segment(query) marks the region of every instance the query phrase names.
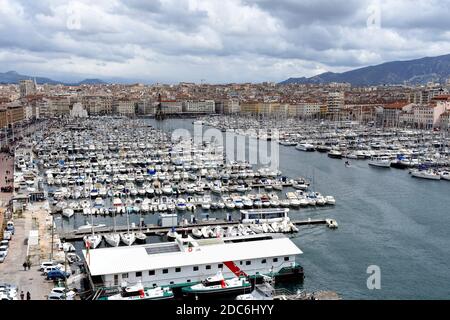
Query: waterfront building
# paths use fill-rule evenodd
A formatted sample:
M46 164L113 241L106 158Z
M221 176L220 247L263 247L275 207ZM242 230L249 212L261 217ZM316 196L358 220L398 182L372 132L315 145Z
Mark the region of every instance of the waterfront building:
M135 115L137 102L133 100L123 99L118 99L113 102L113 109L114 113L121 115L130 116Z
M262 235L197 240L179 237L173 242L111 248L98 248L89 252L83 251L91 283L94 288L109 288L118 287L124 281L130 284L141 282L144 286L151 287L162 286L181 287L196 284L221 271L225 278L231 278L242 272L253 278L272 273L275 277L294 277L303 278L303 271L301 267L295 260L296 256L302 254L301 250L288 238L280 234Z
M402 112L406 112L411 111L413 104L411 104L405 101L397 101L399 102L390 103L383 106L382 123L380 124L384 127L395 127L399 126L400 122L400 115Z
M71 104L70 97L67 95L58 95L60 96L55 96L49 97L48 102L48 109L47 111L49 116L62 116L67 115L67 117L70 113L71 108Z
M238 113L241 111L240 104L238 99L228 99L223 101L223 113L228 114L233 114Z
M156 111L156 108L157 102L156 102L152 99L142 99L142 100L138 102L137 113L141 115L154 115Z
M414 127L420 129L432 129L440 126L440 117L443 113L447 111L447 104L436 101L427 105L418 105L413 107L414 121Z
M183 112L183 105L181 101L173 100L162 100L161 103L161 108L163 113L168 114L178 114Z
M183 112L190 113L207 113L205 114L215 113L215 104L214 100L202 100L198 101L187 101L183 103Z
M94 96L88 95L90 96L83 96L81 100L83 105L86 109L89 115L93 115L112 114L113 105L113 101L112 96L104 95L92 95Z
M322 103L315 101L312 101L308 102L304 102L296 104L289 104L288 107L288 115L301 118L304 119L309 119L316 118L321 115L319 114L321 113L321 109L324 105Z
M241 113L246 113L253 114L257 115L262 114L266 115L278 113L286 113L287 111L287 105L283 105L283 108L280 103L276 102L270 102L250 101L244 101L246 102L241 102Z

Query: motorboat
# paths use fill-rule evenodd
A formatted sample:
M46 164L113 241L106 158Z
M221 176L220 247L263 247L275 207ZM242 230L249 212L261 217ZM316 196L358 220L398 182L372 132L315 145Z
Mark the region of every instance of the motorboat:
M210 296L225 295L238 294L242 294L247 292L251 292L252 288L251 283L244 277L236 277L229 279L225 279L221 271L219 271L216 275L209 277L205 280L200 283L195 285L182 288L182 292L187 295L191 295L199 297L204 295Z
M74 210L70 208L65 208L64 210L63 208L62 214L64 217L71 218L74 214Z
M411 172L412 177L425 179L434 180L439 180L441 179L441 175L439 173L429 169L427 170L415 170Z
M187 201L183 198L178 198L176 204L176 206L177 210L184 211L187 209L186 202Z
M328 157L335 159L342 159L342 152L341 152L337 150L333 149L328 152Z
M374 156L369 160L368 164L372 166L384 168L390 168L391 164L391 159L387 156L382 155L378 156Z
M130 301L143 300L162 300L173 299L174 295L171 289L167 287L161 288L163 287L157 287L148 289L144 288L142 284L138 283L137 285L129 286L123 285L120 293L107 297L100 299L105 300L126 300Z
M335 205L336 202L334 197L332 196L326 196L325 199L326 200L326 204L331 205Z
M307 143L300 143L302 144L298 144L296 147L297 150L308 152L314 152L315 150L315 149L314 145Z

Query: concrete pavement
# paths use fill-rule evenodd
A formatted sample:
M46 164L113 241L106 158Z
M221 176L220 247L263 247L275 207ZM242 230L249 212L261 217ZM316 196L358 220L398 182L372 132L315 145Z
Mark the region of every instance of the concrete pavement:
M0 283L9 283L17 286L20 293L21 289L25 293L29 291L33 300L44 300L54 286L53 281L47 281L38 269L41 262L49 259L51 247L49 243L48 228L46 228L48 215L46 211L41 209L39 205L34 205L30 210L26 210L23 214L21 218L14 217L15 233L10 243L8 255L4 263L0 263ZM28 252L28 237L31 229L39 231L39 244L36 249L31 246ZM30 270L24 271L22 264L27 260L28 256L32 263ZM57 250L54 251L56 256Z

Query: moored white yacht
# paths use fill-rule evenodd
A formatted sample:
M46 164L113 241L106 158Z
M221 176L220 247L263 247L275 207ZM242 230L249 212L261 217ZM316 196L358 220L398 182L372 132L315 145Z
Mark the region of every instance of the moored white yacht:
M368 164L372 166L380 167L385 168L390 168L391 164L391 160L388 156L382 155L377 155L379 156L374 156L369 160Z

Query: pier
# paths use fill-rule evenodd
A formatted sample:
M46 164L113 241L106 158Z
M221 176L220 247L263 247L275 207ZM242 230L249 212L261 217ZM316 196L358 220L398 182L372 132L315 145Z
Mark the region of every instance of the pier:
M198 223L185 226L180 225L175 227L176 231L186 230L190 233L193 228L200 228L206 226L231 226L240 224L240 221L211 220L207 221L202 221ZM81 241L85 235L91 234L91 230L88 229L84 230L75 230L68 232L60 232L60 240L70 242L77 241ZM155 225L147 225L146 227L142 227L141 231L147 235L158 235L165 234L173 228L171 227L163 227ZM297 226L314 225L326 225L330 226L329 221L332 219L308 219L306 220L291 220L292 223ZM129 231L139 231L139 227L116 226L115 232L120 233ZM113 227L104 227L100 228L94 228L95 233L101 234L113 232Z

